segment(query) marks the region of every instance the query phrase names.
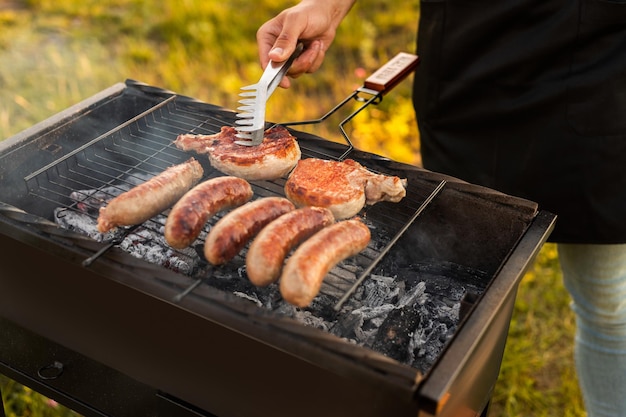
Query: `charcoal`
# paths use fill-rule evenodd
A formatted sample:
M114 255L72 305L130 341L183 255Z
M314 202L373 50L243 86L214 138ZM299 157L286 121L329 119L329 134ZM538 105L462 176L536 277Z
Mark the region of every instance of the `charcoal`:
M332 296L325 293L320 293L311 303L306 309L308 311L314 314L327 321L331 322L336 320L337 313L334 309L334 306L338 298Z
M215 273L204 278L204 283L209 286L228 293L238 293L239 297L251 299L257 304L262 306L271 305L272 301L275 297L276 289L272 287L256 287L247 280L236 277L222 275L222 274ZM242 297L242 294L245 294L249 297Z
M415 330L419 325L421 321L421 316L420 309L412 305L406 305L399 308L391 310L381 325L374 340L372 347L373 349L401 362L406 362L409 358L409 352L407 348Z
M88 236L97 241L113 240L115 238L114 231L102 234L96 230L96 221L91 217L83 213L66 208L61 207L54 210L54 219L56 223L65 229L73 231Z
M259 307L263 307L263 303L262 302L259 298L257 294L250 294L250 295L244 292L237 291L233 291L233 294L237 296L252 302L258 306Z
M331 329L328 321L322 318L317 316L308 310L299 308L283 301L274 311L284 317L292 318L305 325L327 331Z
M307 308L300 308L290 305L282 299L277 283L264 287L256 287L247 278L245 266L245 251L225 265L215 267L207 263L203 255L203 242L208 228L201 233L196 244L183 250L174 250L164 241L163 228L167 217L160 215L145 224L132 228L120 228L102 235L97 231L94 210L105 196L100 193L83 190L71 194L76 203L74 208L56 208L55 220L61 227L85 234L99 241L114 243L131 255L162 266L196 279L202 279L202 284L234 295L247 302L271 311L280 316L291 318L306 326L313 327L333 334L351 343L369 348L405 364L409 364L424 373L428 371L452 337L458 325L462 301L467 309L469 293L474 300L483 292L488 282L486 274L456 264L439 262L426 262L422 264L399 263L397 259L382 262L375 272L369 275L348 299L339 312L334 309L337 302L356 281L364 267L352 259L333 269L326 277L320 293ZM121 193L120 188L106 190L105 194ZM368 247L369 259L375 256L375 251Z
M399 285L393 277L389 277L373 275L364 284L366 291L365 299L363 300L363 304L367 306L376 307L383 305L385 303L394 303L398 296L403 285Z
M70 199L75 202L75 206L78 210L87 214L97 216L101 207L105 206L108 201L114 196L121 194L122 190L116 187L105 187L101 190L81 190L73 191L70 195Z
M338 319L331 331L338 336L347 338L353 340L362 345L371 344L372 337L376 335L381 324L389 313L395 306L391 304L385 304L381 306L372 307L364 306L352 311L348 314L344 314Z

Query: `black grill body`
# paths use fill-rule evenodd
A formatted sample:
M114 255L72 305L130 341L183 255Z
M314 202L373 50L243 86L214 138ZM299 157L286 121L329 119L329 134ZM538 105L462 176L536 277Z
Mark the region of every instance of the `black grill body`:
M383 242L376 250L357 259L356 269L375 263L373 272L391 275L400 270L418 275L421 265L454 265L481 272L483 292L463 298L461 323L433 365L425 373L366 347L356 346L336 336L259 307L186 274L134 258L120 248L61 227L54 221L55 209L74 204L68 197L71 190L103 187L135 173L151 174L190 157L170 145L180 132L214 133L235 119L231 111L130 80L114 86L21 133L0 143L0 288L0 371L86 415L137 416L352 416L473 416L485 411L498 375L518 283L552 230L556 216L538 209L537 204L354 149L346 155L375 171L408 179L407 198L400 203L369 206L362 214L374 227L375 240ZM294 130L305 157L340 159L347 146ZM254 183L255 191L263 195L281 195L284 180ZM452 280L466 279L453 267L444 273ZM221 175L202 160L207 176ZM398 239L387 247L390 236Z

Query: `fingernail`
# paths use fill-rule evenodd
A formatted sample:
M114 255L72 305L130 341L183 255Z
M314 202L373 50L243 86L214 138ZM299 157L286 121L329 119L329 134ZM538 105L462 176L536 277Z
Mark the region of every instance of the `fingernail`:
M283 52L283 49L279 47L275 47L269 52L271 53L278 54L276 55L282 56Z

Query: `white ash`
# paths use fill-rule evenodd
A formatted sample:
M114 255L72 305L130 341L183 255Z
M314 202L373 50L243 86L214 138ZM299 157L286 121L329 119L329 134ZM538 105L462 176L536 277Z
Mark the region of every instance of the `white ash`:
M399 295L402 283L395 283L395 278L375 275L371 275L371 282L375 284L381 284L379 285L367 285L361 288L367 289L364 300L364 304L374 307L379 307L387 300L393 299Z
M191 249L183 250L184 258L178 254L182 251L175 251L167 245L161 232L144 228L140 228L127 235L119 245L120 248L137 258L146 260L151 263L157 264L168 267L168 268L188 275L192 270L196 262L191 261L194 255Z
M85 213L75 211L64 207L54 209L54 219L56 223L65 229L71 230L88 236L93 239L100 242L113 240L115 236L113 231L103 234L98 231L96 227L96 223L94 219Z
M370 348L416 368L426 373L439 356L454 333L459 322L460 300L467 289L445 277L424 276L424 281L417 277L412 288L406 288L406 282L396 277L373 275L362 285L349 302L352 305L342 310L342 314L332 328L331 332L356 344ZM382 332L388 320L406 316L407 312L420 322L413 328L394 328L393 337L380 344ZM434 290L433 281L443 279L457 287L444 297L439 296ZM395 330L407 337L403 338L395 337ZM402 346L389 346L396 342L401 342Z
M64 208L56 208L55 213L55 220L61 227L84 234L100 242L115 242L121 239L117 246L134 257L145 260L151 263L160 265L172 270L186 274L190 274L198 262L194 249L187 249L182 251L174 250L167 245L164 239L160 224L166 217L159 216L152 220L154 229L141 226L125 236L126 231L123 227L101 234L97 229L97 219L85 213L79 212Z
M252 294L250 295L240 291L234 291L233 294L244 299L251 301L259 307L263 307L263 304L256 294Z
M307 326L316 328L325 331L329 331L332 326L332 322L316 315L311 310L301 309L285 302L281 301L273 311L283 316L290 317Z
M128 233L127 228L119 227L105 233L100 233L97 228L97 219L100 208L105 206L110 200L135 186L148 180L151 176L147 174L140 173L127 177L120 186L109 186L98 189L75 190L70 194L70 198L73 202L71 208L62 207L55 209L54 216L56 222L62 227L88 236L99 242L117 242L118 247L137 258L186 274L190 274L198 264L197 256L192 248L179 251L172 249L166 242L164 236L164 225L167 217L161 214Z
M254 287L247 278L244 265L245 253L223 268L215 268L206 276L206 263L195 250L194 245L182 251L172 249L165 241L163 232L166 216L160 215L128 232L124 227L102 234L97 231L97 211L109 199L123 191L115 186L102 191L82 190L71 194L76 204L70 208L56 208L55 220L61 227L79 232L101 242L117 242L117 246L133 256L193 277L203 277L205 284L229 292L257 306L296 320L304 325L332 333L351 343L370 348L425 372L432 366L456 330L459 320L460 301L466 292L482 293L482 289L445 276L408 268L391 277L374 274L370 275L348 300L338 314L333 309L334 305L356 280L361 270L359 266L346 262L339 268L333 268L325 280L322 291L309 308L301 309L284 302L280 296L277 283L265 288ZM397 330L401 337L388 341L380 334L397 317L406 320L410 328L393 328L391 334ZM202 232L197 243L202 244L208 228Z

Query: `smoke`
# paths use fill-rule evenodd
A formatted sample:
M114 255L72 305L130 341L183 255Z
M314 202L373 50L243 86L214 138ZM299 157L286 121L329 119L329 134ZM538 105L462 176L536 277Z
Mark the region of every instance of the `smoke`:
M0 140L5 139L90 96L118 81L123 81L120 66L105 46L92 37L78 38L59 28L50 27L44 30L31 23L26 25L18 24L2 28L3 33L0 37Z

